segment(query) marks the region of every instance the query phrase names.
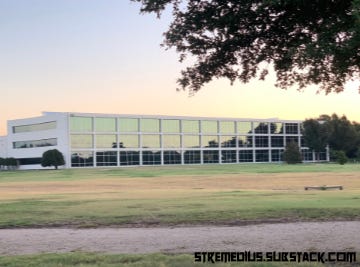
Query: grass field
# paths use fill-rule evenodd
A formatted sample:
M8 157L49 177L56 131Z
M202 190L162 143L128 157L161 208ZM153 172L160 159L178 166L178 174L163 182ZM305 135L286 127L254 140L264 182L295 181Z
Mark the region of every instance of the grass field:
M52 171L30 171L0 172L0 228L62 226L87 227L133 225L204 224L236 224L266 221L331 220L336 219L360 219L360 165L350 164L343 166L332 164L277 165L272 164L248 164L244 165L223 165L160 167L91 169L76 169ZM136 267L159 266L163 267L192 266L242 266L246 267L259 266L288 266L288 263L273 263L253 264L249 263L231 264L212 264L194 263L193 255L167 255L161 254L139 255L114 255L94 254L74 252L65 254L47 254L27 256L12 256L0 257L0 266L17 267L23 266L64 267L76 266L91 267L115 266ZM343 185L345 190L321 191L304 191L304 185ZM321 264L300 264L296 266L325 266Z
M197 266L206 267L210 266L223 267L233 267L237 266L244 267L284 267L289 266L289 263L272 263L268 262L264 263L248 263L244 262L238 263L219 263L215 264L211 263L194 263L194 259L193 255L165 255L161 254L139 255L107 255L84 253L73 253L69 254L50 254L31 256L0 257L0 266L13 267L71 267L75 266L88 267L158 267L184 267ZM294 266L301 267L306 267L335 266L333 265L327 265L320 263L295 263ZM352 265L342 264L343 267Z
M80 227L90 227L120 225L213 224L258 222L270 220L281 221L346 219L358 219L360 215L360 165L350 164L344 166L332 164L277 165L273 164L250 164L246 165L220 165L134 168L85 169L33 171L0 172L0 228L21 227L69 226ZM343 185L345 189L341 191L305 191L303 186L316 185L339 185Z

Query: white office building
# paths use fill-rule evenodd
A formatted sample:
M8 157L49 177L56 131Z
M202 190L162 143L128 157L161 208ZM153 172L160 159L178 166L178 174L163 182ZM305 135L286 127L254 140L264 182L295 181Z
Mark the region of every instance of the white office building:
M52 149L57 149L63 153L66 163L65 168L82 167L156 165L196 164L208 164L217 163L221 164L238 163L282 162L282 155L287 143L292 142L299 144L304 162L311 162L315 160L314 153L305 147L301 133L301 121L291 120L267 119L215 118L167 116L99 114L85 113L44 112L42 116L8 121L8 136L0 138L0 157L13 157L19 160L20 169L33 169L42 168L40 164L43 152ZM328 153L324 151L320 156L321 160L328 161Z

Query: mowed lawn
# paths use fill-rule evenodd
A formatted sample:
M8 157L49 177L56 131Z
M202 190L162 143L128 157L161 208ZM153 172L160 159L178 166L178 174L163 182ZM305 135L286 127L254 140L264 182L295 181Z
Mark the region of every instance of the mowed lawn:
M89 253L85 253L73 252L75 253L57 254L52 254L30 255L22 256L0 257L0 266L13 267L71 267L75 266L88 267L168 267L191 267L195 266L208 267L212 266L221 267L286 267L290 266L305 267L320 267L329 266L321 263L311 263L307 262L303 263L271 262L263 262L251 263L247 262L217 263L210 263L194 262L194 255L172 255L156 254L134 255L114 255ZM340 265L345 267L351 265Z
M305 164L297 165L275 164L246 164L242 165L220 165L119 168L28 171L0 172L0 228L61 226L86 227L134 225L214 224L237 224L267 221L287 221L310 220L360 219L360 165L356 164L339 165L335 164ZM303 186L342 185L345 190L305 191Z

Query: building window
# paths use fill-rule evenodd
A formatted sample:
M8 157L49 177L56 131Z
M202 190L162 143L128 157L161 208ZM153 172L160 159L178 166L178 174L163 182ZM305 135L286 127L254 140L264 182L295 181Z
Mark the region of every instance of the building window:
M122 132L139 132L139 120L135 118L119 118L119 131Z
M181 152L179 151L165 151L163 152L164 164L181 164Z
M96 166L117 166L117 152L115 151L97 151L96 154Z
M261 123L256 122L255 124L254 122L254 126L253 133L258 134L268 134L269 130L268 127L268 123L261 122Z
M34 158L21 158L17 159L18 163L20 164L18 165L30 165L41 164L42 159L41 157L38 157Z
M139 135L120 135L119 138L119 148L139 148Z
M237 154L236 150L222 150L221 153L221 162L224 163L236 163L236 152Z
M74 116L76 117L70 117L70 131L73 132L92 132L93 130L93 121L91 117L78 117Z
M142 153L142 157L143 165L160 165L161 163L161 151L143 151Z
M186 148L199 148L200 146L200 137L197 135L184 135L183 138L183 146Z
M271 147L284 147L284 137L282 136L271 136Z
M269 137L267 136L255 136L255 147L269 147Z
M166 148L180 148L181 146L180 135L163 135L163 147Z
M142 147L145 148L160 148L160 135L142 135Z
M296 143L298 146L298 137L296 136L286 136L286 145L290 144L291 143Z
M203 156L203 162L204 164L209 163L219 163L219 151L215 150L204 150L203 152L202 150Z
M319 159L320 161L324 161L327 160L326 151L322 151L324 152L319 152Z
M114 118L95 118L95 131L98 132L116 132L116 119Z
M251 150L240 150L239 153L239 162L253 162L253 151Z
M185 133L199 133L200 131L199 125L199 121L197 120L183 120L182 123L182 132Z
M70 136L71 142L71 148L93 148L93 136L91 135L82 135L78 134L80 135L72 135Z
M117 148L117 146L116 135L95 135L96 143L96 148Z
M279 162L283 161L283 150L279 150L278 149L274 150L271 150L272 160L271 158L272 162Z
M248 134L252 132L252 122L247 122L241 121L243 122L237 122L237 129L238 133L244 134Z
M306 147L307 145L305 142L304 136L302 136L300 137L301 147Z
M256 150L255 152L256 158L256 162L269 162L269 150Z
M71 166L74 167L88 167L93 166L94 163L93 152L89 151L83 151L79 152L72 152L71 157Z
M225 134L234 134L235 132L235 123L232 121L220 121L220 133Z
M271 124L270 122L270 133L273 134L284 134L283 124L281 123L276 123L272 122Z
M311 161L315 160L313 158L313 152L307 149L303 149L305 150L301 150L302 158L305 161Z
M140 155L139 151L120 151L120 165L122 166L135 165L139 165L140 163Z
M179 120L175 120L163 119L162 122L161 126L163 134L164 133L179 133L180 131L180 122Z
M184 163L187 164L200 164L201 162L201 152L198 150L189 150L184 152Z
M46 147L51 146L57 146L57 138L52 138L48 139L35 140L25 141L21 141L13 142L13 147L14 149L27 148Z
M299 128L297 123L285 123L285 128L286 134L298 134L299 132Z
M223 148L230 147L236 147L236 137L234 136L222 136L221 139L221 147L225 147Z
M56 121L53 121L49 122L34 124L17 126L13 126L13 133L17 133L30 132L42 131L56 129Z
M141 132L152 133L159 133L160 131L160 123L159 119L141 119Z
M213 133L218 133L218 125L217 121L213 121L203 120L205 121L201 121L202 126L201 124L202 133L206 134Z
M213 135L209 136L205 135L207 136L202 136L202 147L207 148L214 148L219 147L219 143L218 138L219 140L218 136Z
M238 147L252 147L253 141L252 142L253 137L251 136L238 136Z

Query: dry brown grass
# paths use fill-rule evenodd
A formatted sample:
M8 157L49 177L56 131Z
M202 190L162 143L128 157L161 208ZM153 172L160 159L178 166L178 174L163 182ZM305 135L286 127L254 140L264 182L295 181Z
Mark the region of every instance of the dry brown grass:
M0 183L0 200L8 200L32 198L38 198L50 196L55 196L64 197L67 195L78 198L87 198L91 197L98 198L150 198L164 198L189 195L213 192L240 190L250 190L254 191L261 190L304 190L304 186L319 185L342 185L345 190L360 190L360 172L350 172L348 173L292 173L248 174L235 174L204 176L169 176L146 178L117 178L99 177L95 179L71 181L56 181L6 182Z

